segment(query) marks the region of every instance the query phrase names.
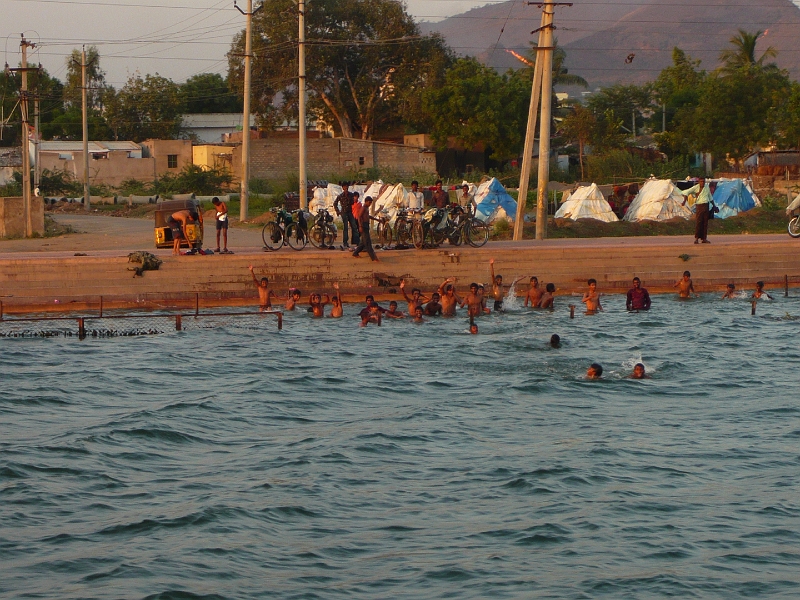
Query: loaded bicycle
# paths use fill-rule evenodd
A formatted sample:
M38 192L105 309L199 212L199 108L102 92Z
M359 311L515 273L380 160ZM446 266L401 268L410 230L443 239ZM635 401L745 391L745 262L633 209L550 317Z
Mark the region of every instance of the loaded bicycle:
M337 237L337 230L333 222L333 216L324 208L320 208L317 213L314 219L314 224L308 232L309 241L317 248L326 249L333 247Z
M453 205L447 209L432 208L426 211L421 220L413 222L411 232L414 246L419 249L426 247L437 247L447 240L451 245L458 246L465 242L474 247L481 247L488 241L489 233L489 226L466 211L460 205Z

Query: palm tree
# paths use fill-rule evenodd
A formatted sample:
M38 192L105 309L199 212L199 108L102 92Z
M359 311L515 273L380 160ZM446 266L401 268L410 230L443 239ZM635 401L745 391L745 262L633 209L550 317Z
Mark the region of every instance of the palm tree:
M730 44L734 47L723 50L720 54L719 59L723 64L720 70L728 75L745 68L754 67L772 69L778 68L774 63L764 64L768 58L776 58L778 51L773 46L769 46L757 60L756 57L756 47L758 39L764 34L763 30L752 34L741 29L730 40Z

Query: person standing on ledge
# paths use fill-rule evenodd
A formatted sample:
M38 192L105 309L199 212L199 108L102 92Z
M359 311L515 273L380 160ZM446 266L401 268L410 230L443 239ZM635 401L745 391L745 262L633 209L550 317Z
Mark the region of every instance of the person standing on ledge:
M710 243L707 238L708 224L712 202L712 198L710 190L705 184L705 178L700 178L695 186L681 192L682 196L696 195L695 208L696 217L695 244L700 243ZM686 206L686 200L681 204Z
M214 197L212 200L216 213L216 247L215 252L228 254L230 252L227 247L228 239L228 227L229 223L228 218L228 210L226 204L220 201L218 197ZM220 239L222 233L223 244L222 251L220 248Z
M639 277L634 277L632 281L632 288L627 292L626 307L626 311L648 311L651 305L651 300L648 291L644 288L641 287L641 281Z
M370 210L373 200L371 196L367 196L364 200L364 205L358 217L358 222L360 230L360 242L353 253L353 257L358 257L361 251L366 250L373 262L380 262L376 256L371 242L370 231L370 220L378 220L370 215Z
M341 217L343 222L343 238L342 249L349 248L349 239L354 245L358 245L358 228L357 223L352 211L353 196L349 191L349 182L341 182L341 186L343 190L334 201L333 205L337 215ZM349 231L353 234L349 237Z
M442 187L442 181L437 179L435 186L432 196L431 201L431 205L436 208L443 209L447 207L450 203L449 199L449 195Z

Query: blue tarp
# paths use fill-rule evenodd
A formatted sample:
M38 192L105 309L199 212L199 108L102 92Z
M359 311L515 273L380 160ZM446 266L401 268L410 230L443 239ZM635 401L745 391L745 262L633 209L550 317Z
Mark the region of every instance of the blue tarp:
M757 205L750 192L743 184L742 179L735 179L719 182L713 195L713 200L715 204L719 209L719 213L715 215L715 218L727 218L748 210L753 208Z
M485 222L493 217L498 208L502 207L509 217L512 219L516 218L517 202L508 193L500 182L494 177L488 184L488 188L485 192L485 195L477 206L477 217ZM479 189L478 196L483 191Z

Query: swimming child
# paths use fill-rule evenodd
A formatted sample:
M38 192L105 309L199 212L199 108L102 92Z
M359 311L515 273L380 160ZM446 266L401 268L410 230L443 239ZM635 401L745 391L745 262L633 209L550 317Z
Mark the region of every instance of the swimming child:
M332 307L331 312L329 316L332 318L341 318L343 315L343 308L340 295L340 288L338 282L334 282L333 286L337 293L331 298Z
M530 300L531 307L537 307L540 303L543 292L539 286L539 282L537 277L534 276L530 278L529 288L525 297L524 306L527 307Z
M492 283L492 288L491 295L494 299L493 310L496 312L503 310L503 301L505 296L502 275L495 275L494 268L494 257L490 261L490 271ZM512 286L522 279L522 277L516 279L512 282Z
M764 296L771 300L774 298L764 290L764 282L759 280L756 284L756 289L752 295L750 300L760 299Z
M293 311L301 298L301 291L296 288L290 288L286 297L285 310Z
M678 280L673 287L679 288L679 298L689 298L693 293L694 297L698 297L698 295L695 291L689 270L684 271L682 279Z
M400 319L405 318L406 315L400 311L398 311L398 303L393 300L389 302L389 310L384 313L384 316L395 319Z
M424 310L425 315L430 316L441 316L443 313L443 308L440 302L440 297L438 292L434 292L432 295L431 301L425 305Z
M596 363L592 363L587 370L586 375L586 379L600 379L602 376L603 368L600 364Z
M631 374L628 378L635 379L648 379L651 377L646 374L645 367L643 363L636 363Z
M322 296L318 293L311 293L309 300L309 312L312 312L315 318L320 318L324 316L324 307L331 303L330 297L325 293L325 301L322 300Z
M478 333L478 327L476 323L472 322L470 325L470 334L475 335L479 334Z
M421 291L417 288L412 288L412 295L410 299L405 290L405 280L402 279L399 286L404 298L408 304L408 311L409 315L413 315L417 306L421 306L430 300L428 298L421 295Z
M423 317L423 308L418 306L415 310L414 315L413 322L417 324L425 323L425 319Z
M439 287L438 292L441 298L442 312L443 316L455 316L457 304L461 302L461 298L457 294L455 290L453 278L447 278Z
M544 294L542 294L540 301L539 308L545 308L554 309L554 293L556 289L554 283L548 283L546 286L546 290Z
M368 306L359 313L361 320L360 327L365 327L369 323L374 323L381 327L382 315L382 310L376 303L368 303Z
M483 298L483 294L480 290L480 286L476 283L471 283L469 287L470 292L465 298L460 301L460 307L468 306L468 316L473 319L482 313Z
M561 340L559 335L557 334L553 334L550 339L549 344L550 347L556 349L561 347Z
M588 279L588 291L583 295L582 302L586 304L587 314L595 314L603 309L600 302L600 294L596 291L597 285L596 279Z
M259 298L259 303L260 311L265 311L271 309L271 297L275 297L274 292L268 288L268 277L262 277L259 282L254 273L254 268L251 264L248 268L257 287Z
M729 283L728 285L727 283L727 288L725 294L723 295L721 299L733 299L735 296L735 284L733 283Z

